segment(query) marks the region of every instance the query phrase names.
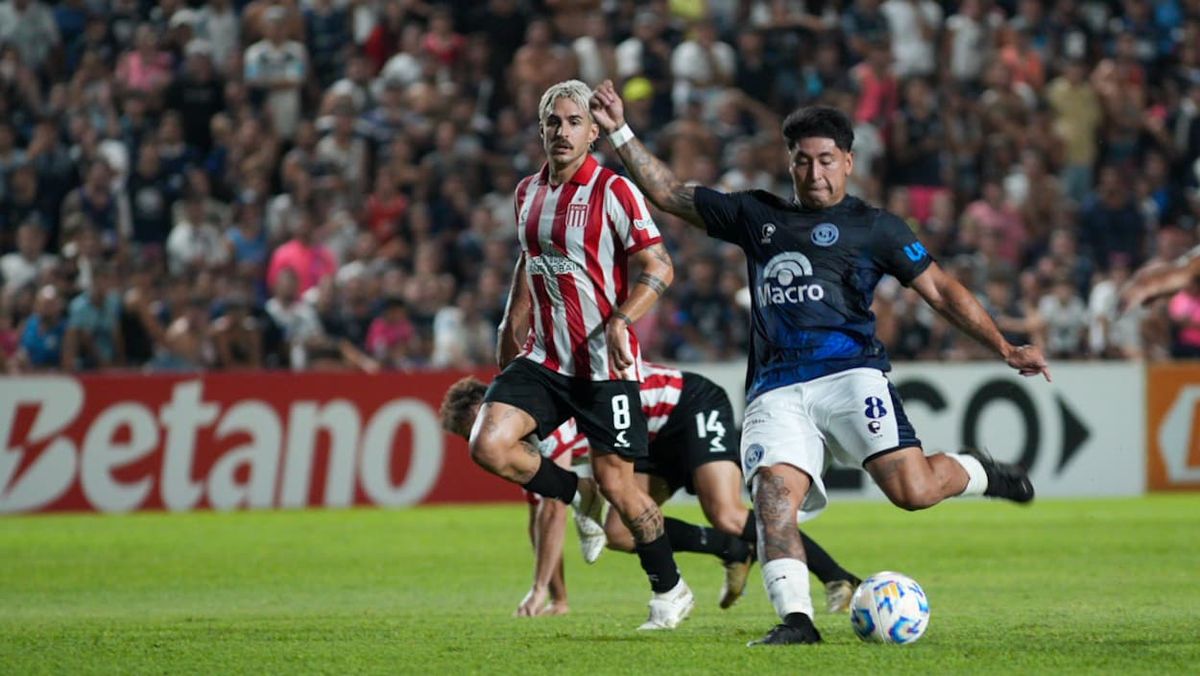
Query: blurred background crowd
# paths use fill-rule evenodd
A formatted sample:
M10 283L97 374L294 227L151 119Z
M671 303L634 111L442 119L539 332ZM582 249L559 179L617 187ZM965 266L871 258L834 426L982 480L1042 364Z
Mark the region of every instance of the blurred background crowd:
M791 195L778 123L795 106L821 101L845 109L856 122L854 194L903 216L939 260L977 294L1011 340L1039 342L1053 359L1200 356L1200 285L1146 310L1119 313L1115 293L1137 265L1176 258L1195 245L1200 201L1200 0L457 0L275 0L188 2L181 0L5 0L0 7L0 356L6 371L115 369L161 370L245 368L399 370L492 364L495 336L517 252L511 194L521 176L537 171L545 157L537 136L537 101L547 85L568 78L616 81L633 130L684 179L729 190L759 188ZM745 351L748 297L742 254L660 213L658 220L676 264L676 281L663 301L637 327L648 358L681 361L735 358ZM968 359L986 356L899 284L884 283L875 302L880 335L896 359ZM595 151L609 166L618 166L605 141Z

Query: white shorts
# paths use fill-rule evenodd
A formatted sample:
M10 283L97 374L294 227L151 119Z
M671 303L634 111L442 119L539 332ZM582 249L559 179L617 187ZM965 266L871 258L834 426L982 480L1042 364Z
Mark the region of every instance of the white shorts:
M880 370L866 368L856 368L769 391L753 400L745 411L741 442L741 456L745 480L750 487L758 468L779 464L792 465L811 476L812 485L801 508L801 520L812 518L827 505L827 496L822 477L824 470L831 464L859 468L874 457L897 449L922 446L905 414L895 389Z

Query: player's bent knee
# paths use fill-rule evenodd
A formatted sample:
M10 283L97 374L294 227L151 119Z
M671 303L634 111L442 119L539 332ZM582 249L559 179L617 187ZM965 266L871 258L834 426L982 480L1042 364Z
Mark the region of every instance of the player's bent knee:
M917 511L929 508L937 504L942 500L942 496L931 486L903 486L898 490L889 492L888 497L893 504L907 511Z
M494 471L503 466L506 448L492 435L479 435L472 438L469 443L469 451L472 461L483 468Z
M740 536L743 531L746 519L748 515L747 510L733 510L725 509L709 516L709 520L713 527L719 531L731 535Z

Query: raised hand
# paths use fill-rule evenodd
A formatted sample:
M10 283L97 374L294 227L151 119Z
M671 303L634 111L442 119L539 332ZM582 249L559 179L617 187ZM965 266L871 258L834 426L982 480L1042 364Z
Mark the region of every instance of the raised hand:
M611 80L606 80L594 90L589 104L592 115L596 122L606 134L614 132L625 124L623 109L623 104Z

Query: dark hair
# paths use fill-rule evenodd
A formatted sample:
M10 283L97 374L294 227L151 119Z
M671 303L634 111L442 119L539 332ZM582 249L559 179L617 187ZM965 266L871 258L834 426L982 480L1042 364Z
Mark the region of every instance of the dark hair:
M473 376L469 376L461 379L452 385L444 396L439 412L442 427L445 431L465 437L469 435L469 431L474 421L473 416L476 407L482 403L487 387L483 382Z
M847 115L835 108L824 106L811 106L798 109L790 114L783 122L782 131L789 150L793 150L801 139L815 137L832 139L837 147L844 152L851 151L854 139L853 126Z

